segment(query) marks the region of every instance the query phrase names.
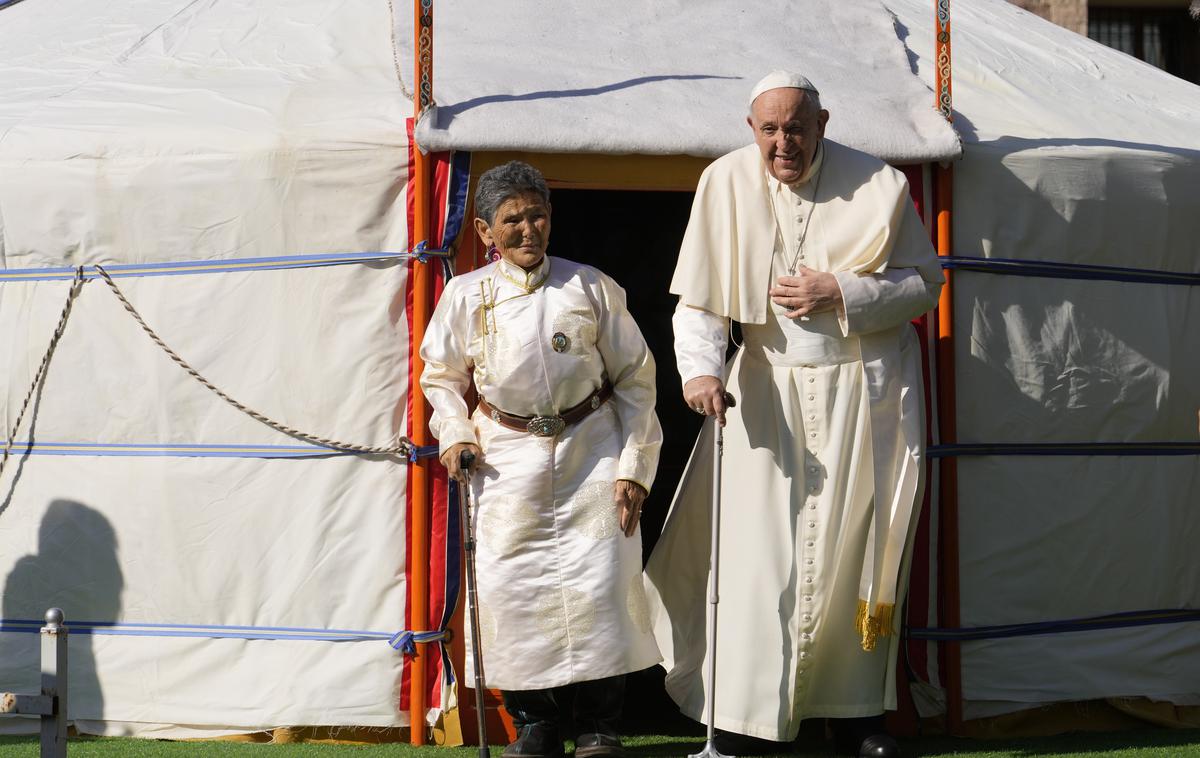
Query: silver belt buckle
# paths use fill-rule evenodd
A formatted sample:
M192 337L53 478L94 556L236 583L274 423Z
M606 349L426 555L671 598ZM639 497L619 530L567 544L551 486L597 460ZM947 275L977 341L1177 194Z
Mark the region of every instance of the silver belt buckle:
M565 429L566 423L560 416L534 416L527 424L527 431L534 436L543 437L554 437L558 435Z

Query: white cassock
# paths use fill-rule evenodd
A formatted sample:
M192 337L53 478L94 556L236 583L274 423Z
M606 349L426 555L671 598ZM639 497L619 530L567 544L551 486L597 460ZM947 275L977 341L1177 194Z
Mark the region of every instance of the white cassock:
M671 291L681 296L674 321L678 366L683 379L722 374L738 405L728 413L724 447L718 628L716 727L772 740L794 739L802 718L871 716L894 707L894 616L920 489L923 422L919 343L909 321L933 306L943 278L925 232L911 205L903 176L874 158L825 140L806 179L790 188L768 176L753 145L718 159L702 178ZM655 628L668 672L666 688L686 715L700 720L706 711L706 626L712 454L711 422L702 431L645 574ZM793 263L836 274L845 308L790 320L767 298L767 288ZM741 321L744 344L724 371L729 319Z
M592 267L549 256L531 273L502 260L448 281L419 351L426 364L420 382L433 410L430 426L443 451L460 442L477 443L483 456L472 483L477 504L477 570L484 669L488 686L508 690L542 689L622 674L652 666L661 659L651 629L641 575L641 536L625 537L614 500L614 481L623 478L651 488L663 436L655 412L655 369L653 357L626 306L624 291L610 278ZM479 394L494 408L519 416L557 415L585 400L607 380L613 385L613 397L554 438L505 428L477 409L469 418L465 397L472 379ZM473 681L473 663L468 659L467 683Z

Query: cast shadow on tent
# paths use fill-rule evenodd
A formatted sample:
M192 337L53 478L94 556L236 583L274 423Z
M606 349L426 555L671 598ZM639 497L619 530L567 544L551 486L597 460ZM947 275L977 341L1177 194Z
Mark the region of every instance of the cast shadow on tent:
M72 621L113 621L120 618L123 577L119 562L116 533L108 519L97 510L72 500L55 500L50 503L39 525L37 551L16 561L5 582L2 609L4 620L40 620L48 607L58 607L64 610L69 630ZM103 688L98 678L92 634L71 634L68 656L69 715L73 721L105 719ZM40 638L38 634L9 632L0 635L0 666L6 673L4 684L20 691L36 691L38 686Z
M698 74L681 74L677 75L658 75L638 77L602 86L567 90L545 90L519 94L498 94L479 97L452 104L438 106L438 119L440 128L445 128L455 116L473 108L490 104L508 102L520 102L536 100L590 97L643 85L664 81L689 81L719 79L738 80L744 77Z

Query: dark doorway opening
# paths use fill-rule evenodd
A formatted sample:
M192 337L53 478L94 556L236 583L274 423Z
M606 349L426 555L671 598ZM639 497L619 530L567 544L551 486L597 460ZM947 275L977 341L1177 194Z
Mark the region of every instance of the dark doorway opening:
M656 479L644 509L642 525L643 559L647 558L658 537L703 420L684 404L674 355L671 319L677 299L667 292L690 211L693 193L667 192L556 189L552 191L553 224L549 251L552 255L595 266L612 277L625 289L629 308L640 327L655 358L657 367L657 410L665 438ZM686 740L672 747L675 755L694 752L696 735L703 735L703 727L682 716L663 688L664 669L657 666L627 677L623 730L629 734L678 735Z

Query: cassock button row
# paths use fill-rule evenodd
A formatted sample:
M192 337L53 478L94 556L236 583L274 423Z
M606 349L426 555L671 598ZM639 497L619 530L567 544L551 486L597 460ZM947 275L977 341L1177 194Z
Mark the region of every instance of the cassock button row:
M809 520L808 525L810 528L815 528L816 524L815 521L810 521Z
M817 433L815 432L811 432L809 436L814 439L817 437Z
M812 584L814 579L810 576L805 578L805 582L808 584Z
M799 655L799 656L802 660L807 658L809 654L805 651L801 651Z
M805 560L806 565L813 565L814 561L814 560L810 558Z
M815 545L814 541L810 540L809 540L807 541L806 542L806 546L811 548Z
M811 510L815 510L816 508L816 504L814 503L810 503L808 507Z
M804 595L804 597L803 598L805 602L811 603L813 599L813 595Z
M813 615L807 613L803 614L802 619L807 622L812 620L812 616Z
M814 383L815 383L815 378L813 377L809 377L807 381L811 384Z
M815 400L815 396L810 394L808 397L809 402L810 401L814 401Z

